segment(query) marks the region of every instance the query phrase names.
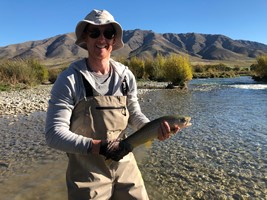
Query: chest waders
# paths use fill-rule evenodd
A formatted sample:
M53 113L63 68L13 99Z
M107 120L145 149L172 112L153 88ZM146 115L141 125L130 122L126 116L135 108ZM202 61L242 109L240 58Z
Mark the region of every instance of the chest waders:
M107 162L103 156L90 153L86 155L78 154L68 154L69 162L66 176L68 191L68 200L84 200L93 199L104 200L108 199L119 200L133 200L131 199L147 200L148 198L141 174L137 166L136 160L131 152L118 162L108 160ZM95 139L101 140L108 139L112 140L122 136L122 131L126 129L128 122L129 114L127 109L126 82L122 83L124 96L93 96L92 87L83 76L84 85L86 89L86 98L78 103L75 107L72 113L70 130L76 134Z

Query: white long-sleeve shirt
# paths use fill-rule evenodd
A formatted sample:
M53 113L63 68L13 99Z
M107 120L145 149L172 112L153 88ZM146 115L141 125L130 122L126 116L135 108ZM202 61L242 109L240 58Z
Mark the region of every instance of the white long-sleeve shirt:
M92 138L88 138L74 133L70 131L70 122L72 111L77 104L86 97L85 90L82 79L82 74L95 90L96 86L95 82L89 72L86 63L86 59L82 59L72 63L68 68L59 75L51 91L51 95L47 112L45 132L47 144L51 147L60 150L70 153L86 154L92 145ZM141 128L146 123L150 121L141 111L137 96L137 87L135 78L131 71L127 67L120 63L110 59L110 64L114 71L114 85L112 95L117 96L122 96L121 85L125 77L128 85L127 102L127 106L130 115L129 120L129 124L135 129Z

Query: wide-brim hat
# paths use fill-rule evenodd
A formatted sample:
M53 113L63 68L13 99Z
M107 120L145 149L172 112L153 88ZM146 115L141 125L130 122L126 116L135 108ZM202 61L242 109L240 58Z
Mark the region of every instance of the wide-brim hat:
M76 37L77 39L75 43L76 44L84 49L88 50L87 49L87 46L82 36L85 28L87 24L98 25L103 25L112 24L116 32L115 37L115 42L113 45L113 50L117 50L123 47L124 45L123 41L122 40L122 28L118 22L116 22L114 18L108 11L104 10L99 10L93 9L82 21L78 22L78 23L75 30Z

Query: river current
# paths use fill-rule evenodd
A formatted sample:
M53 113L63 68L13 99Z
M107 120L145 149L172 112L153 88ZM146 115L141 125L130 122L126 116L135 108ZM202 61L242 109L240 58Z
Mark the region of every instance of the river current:
M183 93L172 90L156 90L146 93L142 105L149 117L154 118L166 114L178 114L191 116L193 125L189 128L185 129L165 142L154 142L152 147L148 152L148 156L142 160L141 169L148 188L154 199L267 199L267 84L258 84L248 77L239 77L241 78L221 79L199 79L191 81L189 87L189 91Z
M175 114L186 115L192 117L192 126L182 130L164 142L154 141L150 149L141 147L135 150L136 157L146 185L151 200L208 199L267 199L267 85L254 82L250 77L241 77L226 79L195 79L190 82L188 91L182 91L160 89L148 90L140 95L140 103L143 111L151 120L164 115ZM5 181L1 183L0 194L0 199L15 199L19 200L40 199L66 199L65 177L66 163L66 156L49 150L46 155L42 155L42 159L30 160L22 162L24 166L16 168L16 175L10 177Z

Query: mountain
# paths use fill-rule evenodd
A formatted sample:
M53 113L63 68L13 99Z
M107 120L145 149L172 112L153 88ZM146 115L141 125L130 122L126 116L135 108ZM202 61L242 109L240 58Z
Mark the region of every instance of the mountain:
M60 35L46 39L37 41L31 41L23 43L5 46L6 47L0 47L0 58L24 58L28 57L35 58L48 63L60 63L70 61L87 55L86 51L74 44L76 38L74 33Z
M241 40L234 40L226 36L217 34L181 33L180 34L170 33L159 34L149 30L127 30L123 32L123 40L125 44L124 48L113 52L113 56L128 58L135 56L143 58L154 58L157 54L168 55L172 53L183 55L189 55L191 60L200 61L209 60L230 61L243 60L245 61L254 59L260 55L267 54L267 45L256 42ZM0 58L18 58L33 57L45 62L46 63L59 63L68 62L83 57L87 56L87 52L73 43L75 42L75 37L74 33L68 33L42 40L36 41L31 41L23 43L0 47Z

